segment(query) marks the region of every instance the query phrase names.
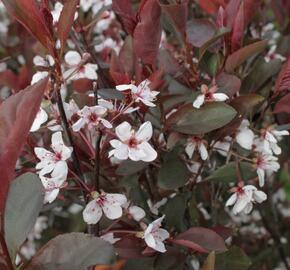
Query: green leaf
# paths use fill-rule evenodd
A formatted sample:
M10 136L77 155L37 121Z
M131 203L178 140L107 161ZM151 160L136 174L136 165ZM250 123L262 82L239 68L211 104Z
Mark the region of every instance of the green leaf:
M248 256L239 248L235 246L232 246L227 252L220 254L219 253L216 257L216 266L215 270L247 270L251 264L251 262Z
M231 101L230 105L236 109L240 114L246 114L250 112L253 108L264 100L264 97L260 96L262 95L253 94L249 94L247 95L239 96L235 98L235 99Z
M201 269L202 270L215 270L215 253L214 251L210 253L207 258L204 264Z
M257 61L253 66L251 72L246 77L243 81L241 89L242 93L249 93L254 92L264 85L265 82L274 76L278 73L282 65L282 61L278 59L274 59L269 63L265 62L264 57L260 56Z
M230 182L235 182L237 178L237 171L236 164L235 162L231 162L219 168L210 175L207 179L213 181L219 181L227 183ZM239 165L242 178L246 181L255 177L256 177L256 173L253 169L252 165L250 163L244 162L240 162Z
M132 175L145 169L145 168L150 164L142 161L138 161L126 160L121 163L117 169L116 172L117 175L125 176Z
M60 235L51 240L44 246L43 246L33 258L28 266L27 270L49 270L53 269L70 270L74 269L85 270L89 267L99 264L109 264L113 263L115 259L115 255L113 247L111 244L99 238L83 233L70 233L66 234Z
M105 88L103 89L98 89L98 96L99 94L102 98L107 99L111 99L124 100L124 96L121 92L116 90L117 89L111 88Z
M127 261L123 269L124 270L137 270L135 269L142 270L154 270L154 258L141 258L137 259L131 259Z
M35 223L43 204L43 188L40 180L36 174L30 173L25 173L17 178L11 182L5 209L5 239L9 248L9 252L14 261L17 252L22 243L25 241L27 236L33 228Z
M178 151L176 149L172 151L165 155L164 161L159 171L158 176L158 186L164 189L172 190L178 188L182 186L189 180L190 174L184 162L180 159L178 155Z
M225 70L228 72L232 72L238 67L251 57L261 52L266 48L267 42L268 41L262 40L264 41L259 41L246 46L236 51L227 58L225 66Z
M227 250L223 238L214 231L210 229L201 227L193 227L188 230L178 235L173 239L172 240L173 243L195 250L201 253L209 253L212 251L222 252Z
M186 198L188 194L181 194L177 195L173 198L168 201L165 206L164 209L163 213L165 214L165 222L167 226L169 229L173 228L178 231L180 232L185 230L186 228L184 221L185 209L186 211L187 198Z
M216 129L220 128L224 126L233 120L237 113L232 107L224 103L220 102L212 102L206 104L199 109L193 108L192 104L188 104L175 113L170 117L169 117L167 125L174 130L183 133L191 135L195 135L207 133Z

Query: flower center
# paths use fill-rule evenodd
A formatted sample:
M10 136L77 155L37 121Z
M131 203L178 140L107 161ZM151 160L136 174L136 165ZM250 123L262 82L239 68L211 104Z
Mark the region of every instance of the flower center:
M205 92L205 99L209 101L209 100L213 100L213 94L211 92L207 92L206 94Z
M61 153L57 152L55 154L55 159L56 161L60 161L62 158L62 157Z
M137 139L135 137L131 137L128 142L128 146L131 148L136 148L137 147L139 143Z
M103 207L106 200L106 197L102 195L100 195L96 200L97 204L102 207L102 205Z
M237 187L236 192L239 196L244 195L245 192L244 191L242 187Z
M97 122L98 118L97 114L95 113L91 113L89 117L90 122Z

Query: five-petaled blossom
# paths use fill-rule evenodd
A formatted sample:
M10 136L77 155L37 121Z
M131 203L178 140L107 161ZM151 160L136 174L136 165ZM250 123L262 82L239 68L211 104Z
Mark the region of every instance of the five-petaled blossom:
M39 170L39 175L42 176L46 174L50 173L55 170L57 166L59 170L63 170L63 172L67 172L68 168L66 161L68 159L71 157L72 149L73 148L65 146L63 141L62 134L61 132L57 132L52 135L51 143L52 141L51 148L52 148L54 152L51 152L43 148L39 147L34 148L35 153L38 159L40 159L40 162L36 164L36 169Z
M92 80L97 80L98 76L96 71L98 68L97 64L86 63L86 59L88 55L83 55L83 59L81 56L78 52L74 51L70 51L66 53L65 58L65 62L68 64L69 68L64 74L64 77L71 80L76 80L86 78Z
M113 156L120 160L125 160L129 158L134 161L141 161L150 162L156 159L157 153L148 142L152 138L153 131L151 122L147 121L141 125L138 131L133 130L131 125L127 122L124 122L117 126L115 130L117 136L120 140L114 139L110 141L111 146L115 148L109 152L109 157Z
M101 122L105 127L110 128L112 127L111 123L105 119L103 118L106 114L107 113L107 109L101 106L97 105L96 106L90 107L86 106L81 110L77 113L79 115L80 119L72 126L73 130L73 131L77 132L86 125L87 125L89 130L94 128L98 126Z
M156 97L159 93L158 91L154 91L150 89L149 85L152 84L150 80L147 79L143 81L137 86L133 84L127 84L115 86L118 91L122 91L131 90L131 95L133 99L136 102L140 102L140 101L144 104L150 107L154 107L157 106L153 103L156 99Z
M254 160L255 165L254 166L256 167L259 181L259 185L260 187L264 186L265 176L265 172L269 174L271 174L274 172L278 171L280 167L280 164L277 162L278 158L274 156L267 154L263 153L259 153L255 159Z
M256 187L252 185L248 185L244 186L243 183L239 183L238 186L231 189L231 192L235 192L231 196L226 202L226 206L230 206L234 205L233 209L232 210L235 215L241 212L243 212L247 214L250 213L253 207L253 203L258 202L256 203L261 203L267 199L267 195L262 191L258 191Z
M253 131L250 129L249 128L250 123L249 122L247 119L243 119L236 135L236 140L239 145L244 148L251 151L255 135Z
M144 236L143 237L147 245L151 248L155 250L163 253L167 251L163 242L170 237L170 235L166 229L160 228L163 220L165 216L164 215L160 218L159 218L148 225L148 226L144 232Z
M197 96L197 97L193 103L193 107L197 108L198 110L205 102L220 101L224 101L230 98L225 94L223 93L214 93L218 90L217 86L213 86L210 88L208 88L208 86L203 84L202 86L201 84L201 94Z
M58 163L55 168L51 174L51 177L41 176L40 177L40 178L45 190L44 203L51 203L55 200L58 195L61 188L65 186L65 182L67 178L67 173L68 173L67 169L63 168L62 164Z
M273 154L280 155L281 153L281 149L278 144L278 143L282 138L282 136L286 136L290 134L289 133L287 130L283 130L279 131L272 128L274 127L269 127L265 129L262 129L261 131L260 146L262 151L269 154L275 153Z
M206 160L208 158L208 154L206 144L207 146L207 141L206 141L201 138L197 136L193 136L193 137L188 138L187 144L185 150L190 159L191 158L192 158L194 152L197 146L199 152L202 159L202 160Z
M48 120L48 116L45 110L41 108L40 108L38 112L30 130L30 132L34 132L38 130L39 130L39 129L43 123L44 123Z
M109 219L113 220L117 219L121 217L123 213L122 207L127 201L126 197L122 194L113 194L102 192L101 194L97 192L93 192L91 193L93 200L88 203L83 212L83 217L84 221L88 224L97 224L101 218L104 211L105 216Z

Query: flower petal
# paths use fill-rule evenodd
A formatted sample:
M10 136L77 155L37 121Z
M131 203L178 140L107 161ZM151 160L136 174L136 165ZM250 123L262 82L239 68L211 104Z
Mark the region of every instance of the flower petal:
M124 142L125 141L129 140L132 134L131 131L132 128L131 125L127 122L126 121L117 126L115 130L116 134L120 140Z
M225 94L221 93L214 93L213 96L214 100L217 101L224 101L230 98Z
M152 125L150 121L146 121L148 122L143 123L140 127L136 134L136 139L139 141L147 141L151 139L153 132L153 130Z
M198 110L204 103L205 99L205 95L201 94L203 95L198 95L194 102L193 103L193 107L197 108Z
M140 160L147 162L149 162L154 161L157 157L157 153L151 145L147 142L144 142L139 145L139 149L142 151L142 155L140 156Z
M76 66L80 64L81 60L81 56L78 52L74 51L68 51L65 55L64 60L65 58L65 62L71 66Z
M92 201L88 203L83 212L83 217L84 221L88 224L97 224L101 218L102 216L102 211L101 207L97 204L95 200L92 200Z
M122 216L122 207L118 204L112 204L108 202L104 202L104 204L102 208L106 217L112 220L118 219L119 218Z

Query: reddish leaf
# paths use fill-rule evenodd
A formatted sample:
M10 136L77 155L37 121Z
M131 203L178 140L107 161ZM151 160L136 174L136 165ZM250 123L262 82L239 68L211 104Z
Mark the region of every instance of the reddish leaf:
M200 47L210 40L214 37L217 30L216 26L210 21L207 19L193 19L189 21L188 21L186 26L187 30L186 29L188 41L194 46L196 47Z
M170 17L178 31L179 31L184 34L186 30L186 23L188 15L188 0L184 0L179 4L166 4L168 5L162 4L161 7L162 11L163 11Z
M262 40L264 41L259 41L246 46L242 48L230 55L229 56L226 61L225 68L227 72L233 72L235 68L236 68L251 57L261 52L266 48L267 42L268 41Z
M68 37L74 21L74 18L78 3L79 3L79 0L67 0L65 3L60 16L58 23L58 31L57 33L61 43L62 50L64 49L65 43Z
M210 14L216 14L220 6L224 6L225 5L225 1L223 0L200 0L199 3L200 7L205 11Z
M53 37L48 24L49 19L51 19L47 17L52 15L47 13L42 14L35 0L2 0L3 3L7 9L9 13L19 21L27 30L31 32L34 37L47 49L48 49L51 54L54 55L54 42Z
M121 258L129 259L136 258L141 258L145 256L143 255L142 254L142 250L143 252L144 248L142 241L140 239L133 236L127 235L129 236L121 237L123 238L114 244L115 248L118 254Z
M211 229L213 230L225 240L231 236L233 235L233 230L234 229L230 228L220 225L218 225L212 228Z
M243 40L245 24L244 9L244 3L242 2L240 6L234 21L233 26L231 41L231 51L233 52L241 48Z
M188 248L192 249L201 253L209 253L209 251L201 246L189 240L179 239L173 239L175 240L170 240L174 243Z
M10 70L6 70L2 72L0 72L0 85L6 86L14 90L18 90L18 79L16 75Z
M286 95L278 101L276 105L275 106L274 113L278 114L279 113L285 113L290 114L290 105L289 107L290 101L290 94L288 94Z
M135 56L133 49L133 40L131 36L127 36L122 47L120 51L119 58L120 64L125 73L129 75L131 77L133 77L136 57Z
M233 96L240 90L241 86L241 81L237 76L225 73L220 73L222 74L219 74L216 80L217 86L218 84L219 92L221 92L227 94L230 98Z
M242 0L230 0L225 9L226 17L226 26L231 29L232 29L236 16L238 12L241 1Z
M134 41L134 49L137 56L142 59L145 64L154 64L157 56L160 42L161 38L161 24L160 26L161 9L159 4L157 0L147 0L139 10L138 16L139 20L133 34Z
M125 29L129 35L130 34L133 35L134 30L137 23L136 16L136 15L132 8L130 0L113 0L112 7L113 11L120 17Z
M277 92L286 90L290 88L290 58L288 58L287 62L283 65L281 70L276 81L275 87L275 91Z
M210 229L199 227L194 227L180 234L173 240L172 241L177 244L182 245L195 250L202 253L208 253L212 251L226 251L227 249L224 242L223 238L220 236L214 231Z
M0 106L0 169L1 173L0 194L0 211L2 211L5 205L5 201L9 184L9 182L13 179L14 175L15 165L20 154L23 146L29 133L30 128L39 109L42 97L48 83L48 79L44 79L35 84L30 86L5 100Z
M244 6L244 13L245 27L249 24L251 20L254 16L260 9L260 6L262 2L262 0L246 0L243 2Z

